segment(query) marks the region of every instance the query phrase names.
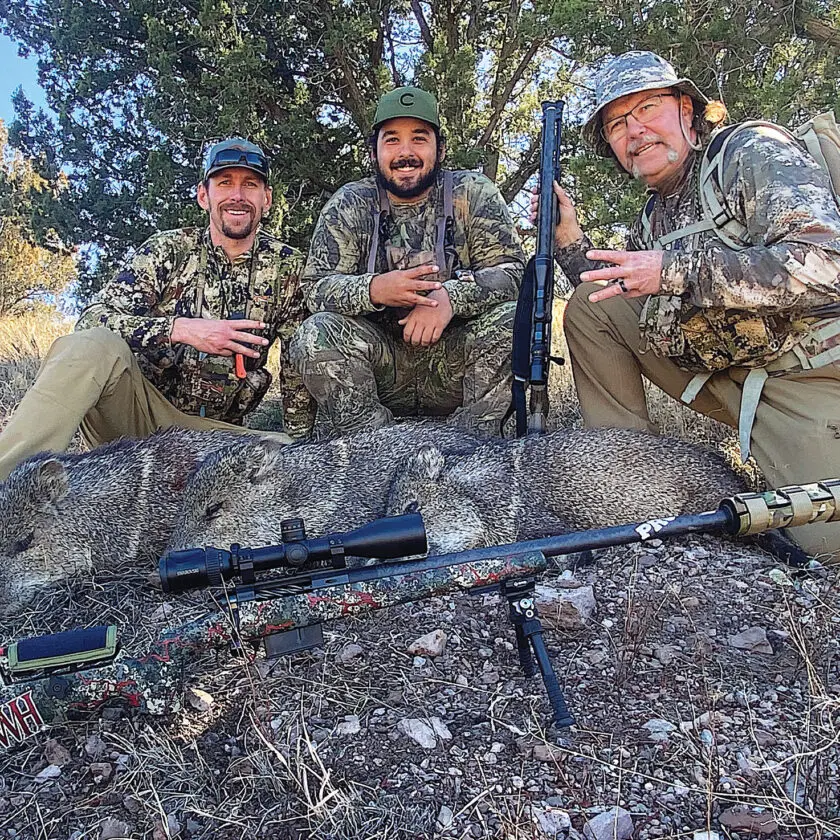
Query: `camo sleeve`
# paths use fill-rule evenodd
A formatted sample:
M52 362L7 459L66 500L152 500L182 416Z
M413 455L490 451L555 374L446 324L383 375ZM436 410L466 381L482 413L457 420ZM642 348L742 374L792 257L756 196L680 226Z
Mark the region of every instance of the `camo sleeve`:
M580 275L584 272L607 267L607 262L591 260L586 255L588 251L594 247L589 237L585 233L582 239L556 251L555 258L557 263L573 287L577 287L581 282ZM627 250L634 250L628 239Z
M664 255L661 292L678 296L698 306L771 311L815 306L840 302L840 217L827 174L786 133L767 127L746 128L733 137L724 162L722 186L727 205L747 229L752 246L736 252L712 236L698 250L668 251Z
M323 209L316 224L301 282L305 302L311 312L330 311L349 316L354 316L383 309L371 303L369 289L374 273L359 273L360 266L366 266L367 253L363 253L364 245L371 240L373 219L369 204L356 195L352 183L341 188L332 196Z
M178 252L170 232L163 232L152 237L141 245L120 271L110 280L83 311L76 325L75 330L105 327L120 335L134 352L143 352L152 358L158 350L161 356L166 355L171 347L169 339L174 317L157 317L152 314L160 302Z
M474 317L503 302L516 300L524 271L525 257L509 211L498 188L485 176L467 172L467 243L470 259L468 269L444 282L455 315L464 318ZM456 197L455 210L458 214L458 201Z

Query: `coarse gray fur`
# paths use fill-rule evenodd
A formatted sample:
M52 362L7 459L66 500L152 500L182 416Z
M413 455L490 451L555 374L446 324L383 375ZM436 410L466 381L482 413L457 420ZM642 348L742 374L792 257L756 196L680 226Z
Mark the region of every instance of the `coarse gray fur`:
M313 537L355 528L384 515L390 482L402 464L422 446L432 446L445 453L469 453L486 441L454 425L422 421L405 423L319 443L303 443L280 447L268 442L238 445L208 457L192 477L185 494L182 513L173 531L170 550L212 545L224 548L235 542L246 547L276 544L280 542L280 523L284 518L303 517L308 535Z
M150 569L167 544L189 475L207 454L242 438L231 432L170 429L143 439L120 439L87 453L71 454L40 453L19 464L0 487L0 608L22 602L37 588L63 580L76 572L92 572L124 559L148 564Z
M686 442L633 430L605 429L558 430L544 435L489 442L466 457L449 457L434 447L425 447L411 459L392 482L387 507L389 516L418 510L424 517L430 553L443 553L565 533L574 530L631 523L657 516L670 516L716 509L722 497L746 491L747 487L718 454Z

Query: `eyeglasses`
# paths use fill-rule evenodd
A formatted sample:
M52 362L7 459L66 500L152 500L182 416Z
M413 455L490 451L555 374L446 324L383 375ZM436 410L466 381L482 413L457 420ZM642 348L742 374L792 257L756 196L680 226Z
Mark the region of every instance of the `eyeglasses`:
M603 139L608 142L619 140L625 136L627 131L627 119L630 115L638 122L642 124L649 123L662 113L664 97L675 97L679 94L671 93L664 93L652 96L644 100L629 111L604 123L600 129L600 133Z
M248 152L237 149L225 149L218 152L208 164L205 171L209 172L216 168L223 166L229 166L243 163L247 166L255 169L267 177L268 173L268 163L266 157L254 152Z

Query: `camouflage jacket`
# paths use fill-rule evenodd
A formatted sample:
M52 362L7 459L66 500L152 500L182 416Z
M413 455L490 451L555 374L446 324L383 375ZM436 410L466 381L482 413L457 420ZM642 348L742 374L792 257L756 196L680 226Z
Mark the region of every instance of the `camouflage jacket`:
M302 280L306 303L312 312L326 310L348 315L364 315L393 326L406 310L379 308L370 301L369 286L374 274L424 263L424 259L412 260L412 255L430 255L435 251L437 215L443 213L443 180L441 176L427 198L410 204L391 201L391 213L380 241L375 273L367 273L367 264L379 202L375 179L371 177L341 187L326 204L317 222ZM469 171L455 171L453 192L454 220L448 233L445 249L451 265L449 276L441 278L450 298L455 316L466 320L478 315L499 303L516 299L524 268L524 255L509 212L497 188L485 176Z
M802 337L819 306L840 304L840 215L827 174L787 134L769 129L744 128L731 138L723 163L721 200L747 229L751 245L743 250L730 249L710 230L675 242L664 252L660 294L648 298L639 321L645 343L658 355L667 356L688 371L718 370L734 365L760 367L786 352ZM653 239L677 230L703 218L697 182L701 158L698 152L673 195L655 195L651 221ZM575 284L581 272L599 266L584 257L589 244L587 239L558 253L560 266ZM641 214L632 227L627 244L628 250L641 250Z
M303 256L263 230L258 232L253 249L231 262L222 249L211 244L209 229L182 229L157 233L141 246L122 269L95 297L82 313L75 329L107 327L123 337L133 352L145 376L181 411L236 423L259 403L272 379L265 366L270 345L261 349L260 359L246 359L246 379L236 378L234 357L208 356L185 344L172 345L169 337L176 317L226 319L237 316L266 322L267 328L261 333L270 341L287 339L301 322L304 313L298 280ZM196 311L201 296L201 312Z

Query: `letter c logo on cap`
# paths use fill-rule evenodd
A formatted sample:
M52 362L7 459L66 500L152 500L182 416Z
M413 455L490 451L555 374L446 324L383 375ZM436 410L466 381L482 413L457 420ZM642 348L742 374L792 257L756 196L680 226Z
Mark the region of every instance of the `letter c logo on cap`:
M403 93L400 98L400 102L403 106L407 107L411 107L414 103L414 94L410 93Z

